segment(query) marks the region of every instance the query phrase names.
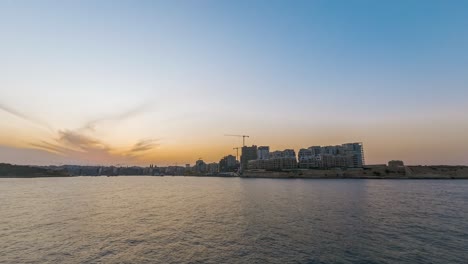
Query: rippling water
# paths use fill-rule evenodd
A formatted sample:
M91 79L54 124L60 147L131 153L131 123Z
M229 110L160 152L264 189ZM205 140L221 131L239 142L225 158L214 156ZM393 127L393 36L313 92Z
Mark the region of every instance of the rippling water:
M0 179L0 263L264 263L468 263L468 181L414 180L317 180L168 177L78 177L70 178Z

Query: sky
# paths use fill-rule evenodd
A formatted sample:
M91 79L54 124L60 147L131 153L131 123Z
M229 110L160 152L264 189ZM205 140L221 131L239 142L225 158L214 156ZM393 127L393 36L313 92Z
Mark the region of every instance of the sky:
M0 0L0 162L19 164L157 165L192 164L199 158L212 162L236 151L232 149L242 145L242 138L223 136L227 134L247 134L246 144L267 145L273 150L305 148L316 145L336 145L349 142L363 142L366 163L379 164L398 158L408 164L468 165L468 1L377 1L339 0L285 1L271 0L227 1L223 0L111 1L46 1Z

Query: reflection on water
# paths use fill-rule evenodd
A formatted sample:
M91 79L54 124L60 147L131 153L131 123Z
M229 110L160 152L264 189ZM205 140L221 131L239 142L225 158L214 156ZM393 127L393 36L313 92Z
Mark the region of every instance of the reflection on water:
M0 179L0 263L11 263L93 263L97 262L116 263L185 263L189 262L212 263L354 263L358 262L377 263L465 263L468 258L468 181L406 180L312 180L172 177L78 177L74 178Z

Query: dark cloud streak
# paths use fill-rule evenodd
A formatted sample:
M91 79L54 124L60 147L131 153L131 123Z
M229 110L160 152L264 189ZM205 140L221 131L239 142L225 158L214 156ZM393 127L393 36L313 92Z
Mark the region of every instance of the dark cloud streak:
M103 122L110 122L108 121L115 122L122 121L129 118L136 116L145 112L149 110L152 106L150 103L145 103L147 104L142 104L134 108L124 112L116 114L117 115L111 115L95 119L88 122L81 128L83 129L87 129L92 131L94 130L96 125Z
M153 139L145 139L137 142L130 151L132 153L138 152L142 152L150 150L160 145L156 142L159 140Z
M45 122L36 118L33 117L20 112L2 103L0 103L0 109L16 117L30 122L40 126L47 129L52 130L51 126Z

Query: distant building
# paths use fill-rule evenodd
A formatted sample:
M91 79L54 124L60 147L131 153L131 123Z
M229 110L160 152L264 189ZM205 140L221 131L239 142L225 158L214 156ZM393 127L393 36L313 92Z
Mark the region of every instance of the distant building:
M229 155L222 158L219 163L219 171L222 172L235 172L237 169L237 162L236 157L232 155Z
M269 146L259 146L257 152L257 159L261 160L265 160L269 159Z
M404 167L404 162L400 160L393 160L388 162L388 167L389 167L393 168Z
M252 160L256 160L258 156L257 155L257 147L256 145L252 145L251 147L246 146L242 147L241 162L241 170L243 170L247 169L248 161Z
M287 150L279 151L274 151L270 153L270 159L285 158L296 158L296 155L294 150L292 149L285 149Z
M286 149L281 152L283 153L282 156L284 158L292 158L296 159L296 155L294 150L292 149Z
M320 146L314 146L307 148L311 151L312 155L318 155L322 154L322 147Z
M316 152L310 147L311 148L304 149L304 148L299 150L298 155L298 164L299 168L305 169L314 168L318 168L323 167L322 162L322 158L319 150L318 154L316 154Z
M346 154L354 156L353 157L353 166L356 167L363 167L365 164L364 153L363 144L361 143L349 143L341 145L345 148Z
M214 162L212 163L207 164L207 171L208 173L215 174L219 172L219 164Z
M300 162L311 157L314 157L320 154L321 153L315 154L310 148L306 149L303 148L299 150L298 154L298 158L299 162Z
M199 173L203 173L207 172L207 164L202 160L197 160L194 167L194 172Z
M248 166L246 167L250 170L256 169L271 170L286 170L297 169L297 160L294 158L274 158L276 159L260 160L252 160L248 161Z
M362 143L346 143L346 144L334 146L323 146L325 147L316 146L310 147L306 149L300 149L298 155L299 168L305 168L303 169L314 168L321 168L344 167L353 167L358 168L364 166L364 156Z
M184 174L186 171L186 167L180 166L167 166L165 170L165 174L170 175L184 175Z
M297 161L295 151L291 149L287 149L282 151L275 151L271 152L268 159L260 159L252 160L248 161L247 169L259 169L272 170L297 169Z

